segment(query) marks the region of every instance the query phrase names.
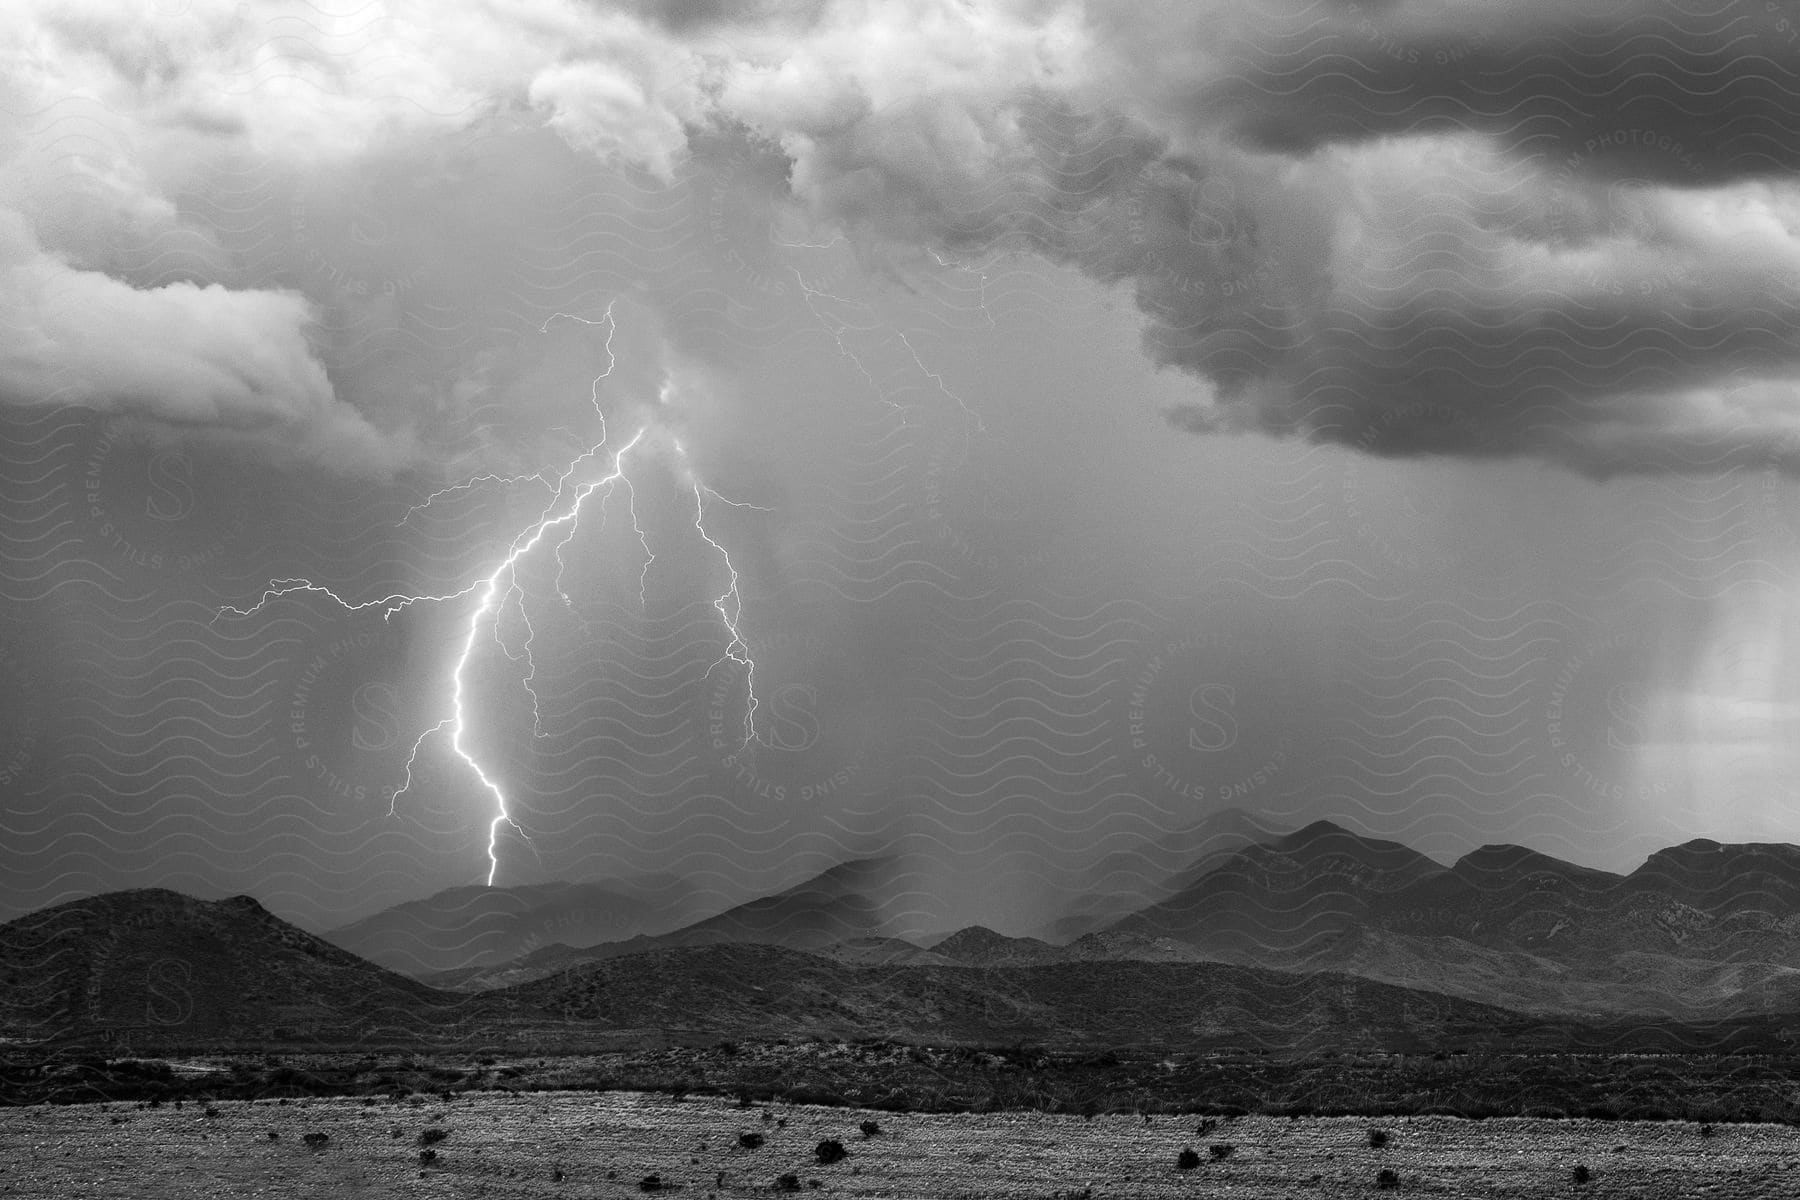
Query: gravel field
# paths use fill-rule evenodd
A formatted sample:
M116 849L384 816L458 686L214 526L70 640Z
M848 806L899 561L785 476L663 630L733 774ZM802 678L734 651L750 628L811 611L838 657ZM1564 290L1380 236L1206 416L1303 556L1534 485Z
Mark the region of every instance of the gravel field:
M1024 1113L925 1115L786 1105L740 1108L731 1100L622 1093L478 1093L418 1104L335 1099L239 1101L146 1108L127 1103L0 1109L0 1195L54 1198L236 1196L280 1197L441 1196L597 1197L647 1195L646 1176L687 1197L776 1192L781 1175L794 1174L801 1191L860 1197L1083 1197L1247 1197L1403 1195L1482 1197L1554 1196L1750 1198L1800 1195L1800 1130L1780 1125L1716 1125L1584 1121L1242 1117L1198 1134L1199 1117L1079 1117ZM839 1162L821 1165L815 1147L834 1137L849 1153ZM1200 1164L1180 1170L1177 1155L1192 1146ZM1371 1147L1370 1129L1386 1130L1386 1145ZM863 1120L878 1121L881 1132L865 1138ZM763 1136L753 1149L739 1144L748 1132ZM1377 1179L1383 1169L1398 1177L1386 1188ZM328 1135L322 1145L307 1145L308 1133ZM1578 1163L1589 1168L1586 1182L1574 1179ZM422 1146L427 1129L445 1136Z

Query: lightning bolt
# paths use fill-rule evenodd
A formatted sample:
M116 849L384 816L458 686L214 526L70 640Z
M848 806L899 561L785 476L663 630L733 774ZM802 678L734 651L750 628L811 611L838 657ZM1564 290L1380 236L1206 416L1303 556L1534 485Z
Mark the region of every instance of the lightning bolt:
M813 303L816 296L866 310L871 307L866 303L837 296L811 285L797 268L790 268L800 286L803 301L823 329L832 337L842 356L848 359L864 377L870 386L888 407L903 412L902 424L905 424L905 409L882 395L874 377L861 360L847 344L845 337L850 328L847 322L828 317Z
M540 543L552 529L574 525L587 498L623 477L625 457L647 433L642 427L613 455L613 470L601 479L578 486L566 511L554 515L554 503L535 524L515 538L506 556L481 584L481 600L469 618L466 635L451 674L451 715L419 735L408 756L404 782L390 799L390 813L400 796L411 786L413 765L424 742L447 726L451 729L450 746L494 799L497 813L490 825L488 886L492 886L498 870L497 843L501 824L508 824L530 844L530 838L511 816L505 794L465 746L465 671L485 619L492 613L494 632L498 638L499 609L504 600L518 591L517 568L519 561ZM532 662L528 682L536 668ZM536 720L536 696L532 692Z
M487 886L493 886L498 870L498 841L501 825L510 825L536 853L536 845L511 814L507 795L467 746L466 671L485 625L509 660L526 664L522 683L532 699L534 735L542 736L532 643L535 636L518 579L519 564L552 536L557 565L556 592L566 605L572 603L561 585L564 548L576 534L583 506L597 492L602 493L602 509L618 484L624 484L633 528L646 557L640 575L640 605L644 602L648 569L655 559L637 512L635 490L626 474L626 458L647 436L650 425L641 426L613 455L611 471L571 488L569 483L587 462L602 455L608 439L605 416L599 403L598 386L616 364L611 348L616 326L610 304L601 322L570 316L586 324L607 324L607 370L593 380L590 397L600 421L600 440L564 467L521 476L482 475L441 490L409 510L401 523L439 498L471 489L482 481L510 485L531 480L551 489L552 494L534 522L513 537L505 554L485 577L456 590L439 594L392 594L371 600L353 601L322 585L303 579L273 579L255 603L246 607L224 606L213 615L251 616L274 601L299 594L321 594L349 612L378 610L384 621L417 603L447 603L474 594L478 595L450 673L449 713L419 734L407 753L401 785L390 795L389 816L396 815L398 799L412 788L419 754L430 739L448 729L450 747L493 799L495 815L489 825ZM714 602L730 638L725 653L707 672L729 659L747 668L746 747L755 734L754 662L741 632L742 606L738 573L726 549L706 528L704 496L737 507L769 510L721 496L700 482L680 441L673 443L695 493L695 529L723 561L730 580L727 588ZM508 604L516 604L525 635L516 654L501 629Z
M727 660L746 667L746 707L742 748L747 748L752 740L760 741L756 734L754 720L759 703L755 690L755 663L740 630L743 604L739 586L739 575L726 549L705 528L705 497L710 496L728 505L766 512L771 510L745 502L728 500L702 483L694 473L685 449L678 440L673 445L687 468L695 500L695 530L720 555L729 577L728 586L713 603L730 638L725 653L708 668L705 677Z

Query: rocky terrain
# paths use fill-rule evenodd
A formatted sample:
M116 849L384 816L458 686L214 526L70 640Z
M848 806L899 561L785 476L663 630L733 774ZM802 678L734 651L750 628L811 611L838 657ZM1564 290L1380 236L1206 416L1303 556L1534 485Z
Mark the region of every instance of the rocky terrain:
M189 1196L203 1183L205 1195L270 1197L466 1195L623 1197L663 1192L720 1197L790 1191L868 1198L984 1197L994 1200L1102 1200L1114 1197L1219 1197L1364 1196L1375 1193L1497 1198L1584 1195L1654 1200L1715 1196L1744 1200L1791 1196L1800 1184L1800 1132L1788 1126L1445 1118L1211 1118L994 1114L908 1114L790 1105L739 1107L729 1100L622 1094L490 1094L370 1106L356 1100L269 1101L148 1109L126 1104L0 1110L0 1190L21 1198Z

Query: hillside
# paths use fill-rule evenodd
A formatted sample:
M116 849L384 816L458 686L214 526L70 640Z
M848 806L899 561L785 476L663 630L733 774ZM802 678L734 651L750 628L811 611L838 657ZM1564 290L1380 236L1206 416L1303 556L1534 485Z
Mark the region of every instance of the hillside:
M1129 848L1107 854L1071 882L1068 898L1053 917L1032 932L1032 936L1055 945L1064 945L1168 898L1226 862L1232 854L1248 846L1272 842L1283 835L1258 816L1233 806L1211 814L1196 825L1159 832Z
M739 1037L813 1039L886 1039L930 1043L1092 1045L1116 1048L1234 1046L1294 1050L1414 1050L1452 1044L1518 1044L1537 1036L1560 1038L1569 1026L1535 1021L1484 1004L1338 975L1298 975L1212 963L1087 962L986 969L935 966L855 967L780 946L718 945L667 949L591 963L508 990L519 1004L577 1021L631 1028L654 1012L657 1025Z
M580 947L668 931L704 916L704 899L694 888L670 876L630 882L541 884L512 887L461 886L391 907L321 935L334 944L388 968L420 978L442 973L494 966L554 943Z
M1444 874L1447 868L1399 843L1362 837L1324 820L1290 834L1235 851L1175 894L1110 926L1107 932L1152 938L1170 938L1220 955L1299 954L1359 924L1383 897Z
M1727 846L1702 840L1659 851L1628 877L1581 866L1518 845L1488 845L1471 852L1447 869L1396 843L1367 839L1321 822L1264 846L1248 847L1164 902L1068 947L1082 957L1177 958L1188 954L1293 971L1333 971L1502 1004L1519 1011L1583 1015L1628 1014L1683 1018L1726 1017L1800 1009L1800 849L1782 845Z
M208 902L163 889L139 889L90 897L47 908L0 926L0 1037L33 1042L103 1033L135 1044L192 1043L293 1036L349 1041L373 1037L412 1037L443 1028L458 1017L461 1001L379 967L273 916L250 896Z
M434 985L464 991L478 991L528 982L577 964L677 947L722 944L774 945L831 953L831 947L889 937L892 926L892 913L906 880L896 859L880 857L847 861L773 895L752 899L718 914L665 933L633 937L582 948L566 946L547 947L493 966L446 973L428 978Z

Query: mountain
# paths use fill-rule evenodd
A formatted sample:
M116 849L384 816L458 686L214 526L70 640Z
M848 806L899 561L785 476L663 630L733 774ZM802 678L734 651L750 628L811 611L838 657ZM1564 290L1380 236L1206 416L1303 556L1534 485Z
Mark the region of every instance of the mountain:
M666 945L688 945L715 942L774 944L796 948L818 948L853 938L879 936L893 932L892 909L903 885L898 861L890 856L850 860L774 895L755 899L656 939Z
M1628 879L1638 889L1663 893L1703 910L1716 911L1727 907L1739 912L1790 915L1800 910L1800 846L1782 843L1721 844L1709 839L1697 839L1655 852Z
M1536 1021L1484 1004L1337 975L1298 975L1215 963L1085 962L980 969L963 966L853 967L782 946L717 944L663 949L591 963L512 989L521 1005L614 1030L653 1025L715 1036L835 1040L873 1038L934 1043L1089 1045L1113 1047L1239 1048L1422 1051L1456 1045L1564 1044L1575 1025Z
M1066 944L1164 900L1224 863L1233 853L1248 846L1270 842L1282 835L1260 818L1239 808L1227 808L1211 814L1197 825L1156 835L1129 849L1107 854L1070 884L1070 901L1052 918L1031 934L1056 946Z
M1362 923L1385 896L1445 874L1446 867L1399 843L1363 837L1327 821L1318 821L1290 834L1235 850L1173 895L1109 926L1107 932L1180 941L1216 954L1252 957L1273 954L1291 955L1335 937Z
M1070 945L1073 956L1164 961L1211 958L1301 972L1328 971L1501 1004L1522 1012L1592 1016L1632 1014L1690 1019L1800 1010L1800 848L1782 845L1722 845L1702 839L1657 852L1628 877L1581 866L1517 845L1484 845L1446 868L1397 843L1367 839L1322 821L1267 845L1246 847L1165 901Z
M954 960L902 938L882 937L856 937L811 950L813 954L848 965L865 966L922 965L954 965Z
M207 902L164 889L139 889L70 901L0 925L0 1039L30 1041L100 1036L142 1044L188 1044L309 1035L345 1042L374 1037L415 1037L455 1021L461 1001L372 964L275 917L248 895Z
M894 857L878 857L847 861L776 894L754 899L670 932L632 937L583 948L561 947L547 949L492 966L455 971L427 977L433 985L465 991L476 991L528 982L578 964L674 947L716 944L762 944L825 952L836 946L889 937L894 931L907 878Z
M985 967L1020 966L1067 961L1071 958L1066 951L1041 940L1029 937L1017 938L1009 937L982 926L970 926L955 932L934 944L932 952L958 964Z
M704 915L704 899L694 888L672 877L653 877L627 882L593 883L554 883L501 888L473 886L448 889L425 898L399 904L323 934L327 940L373 962L418 978L498 965L554 943L585 946L671 930Z

